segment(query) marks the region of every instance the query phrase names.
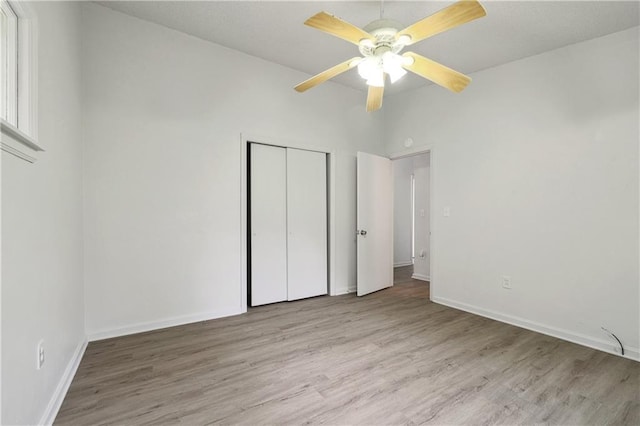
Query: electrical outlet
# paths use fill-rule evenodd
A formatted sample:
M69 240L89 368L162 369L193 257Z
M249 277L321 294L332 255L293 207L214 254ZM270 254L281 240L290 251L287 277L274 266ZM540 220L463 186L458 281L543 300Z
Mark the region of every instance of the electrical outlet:
M502 279L502 287L505 289L512 289L511 278L510 276L503 276Z
M45 355L44 342L45 341L41 340L38 342L37 349L37 362L36 367L38 371L42 368L45 361Z

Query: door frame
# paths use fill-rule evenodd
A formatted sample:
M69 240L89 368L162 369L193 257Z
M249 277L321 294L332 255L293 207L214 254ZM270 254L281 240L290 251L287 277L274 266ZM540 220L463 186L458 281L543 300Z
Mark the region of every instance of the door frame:
M335 215L335 195L336 151L315 145L305 145L287 138L278 136L258 135L247 133L240 133L240 163L241 171L240 194L240 227L241 231L240 258L240 276L241 280L240 309L241 313L247 312L247 270L248 266L247 223L248 219L247 214L248 205L247 192L248 172L247 168L248 144L255 143L279 147L319 152L326 154L328 159L327 182L327 220L328 239L327 243L328 251L328 292L330 296L338 295L335 288L335 242L336 238ZM303 136L300 140L304 140Z
M435 198L434 181L436 165L434 150L433 145L425 145L409 148L403 151L393 153L388 156L392 161L403 158L411 157L427 153L430 153L429 178L429 227L430 233L429 246L430 256L429 261L430 277L429 286L430 284L429 292L430 300L433 300L436 292L437 275L435 258L436 254L433 249L435 245L434 242L437 237L434 227L435 212L434 203Z

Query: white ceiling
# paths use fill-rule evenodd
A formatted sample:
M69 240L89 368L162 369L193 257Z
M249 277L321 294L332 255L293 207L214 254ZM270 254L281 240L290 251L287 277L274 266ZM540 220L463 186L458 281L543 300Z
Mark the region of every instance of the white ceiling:
M115 10L149 21L313 75L349 58L359 55L357 46L302 24L307 18L323 10L361 27L380 16L380 1L103 1L98 3ZM639 25L639 2L589 1L483 1L487 16L421 42L407 49L428 57L466 74L537 54ZM408 25L449 5L452 1L388 1L384 1L384 16ZM421 86L430 82L410 74L385 91L389 94ZM360 90L367 88L354 69L332 80Z

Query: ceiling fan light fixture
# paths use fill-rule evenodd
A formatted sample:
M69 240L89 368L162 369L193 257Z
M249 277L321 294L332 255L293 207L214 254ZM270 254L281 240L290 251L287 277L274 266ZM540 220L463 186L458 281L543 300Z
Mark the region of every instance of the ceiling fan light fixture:
M403 57L389 51L385 53L382 57L382 61L383 71L389 75L391 83L394 83L408 73L402 68L403 61Z
M358 73L363 79L368 80L375 74L381 70L381 66L379 58L371 56L369 57L365 57L358 65Z
M407 74L407 71L400 67L396 68L395 68L386 74L390 75L389 76L392 84L394 83L400 79L405 75Z
M368 86L383 87L384 87L384 74L383 72L380 68L370 75L366 82Z
M358 72L361 77L366 80L369 86L384 87L384 73L389 74L391 83L394 83L401 78L407 73L403 68L404 58L390 51L388 51L381 56L370 56L363 59L358 65Z

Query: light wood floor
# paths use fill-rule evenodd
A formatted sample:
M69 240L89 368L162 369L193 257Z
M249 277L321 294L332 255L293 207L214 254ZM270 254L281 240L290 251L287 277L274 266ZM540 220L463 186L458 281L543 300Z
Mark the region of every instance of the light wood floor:
M398 286L361 298L352 295L325 297L252 308L248 314L91 343L58 415L57 424L92 425L101 424L139 425L180 424L389 424L640 424L640 363L635 362L429 302L428 283L412 280L405 269L399 271Z

